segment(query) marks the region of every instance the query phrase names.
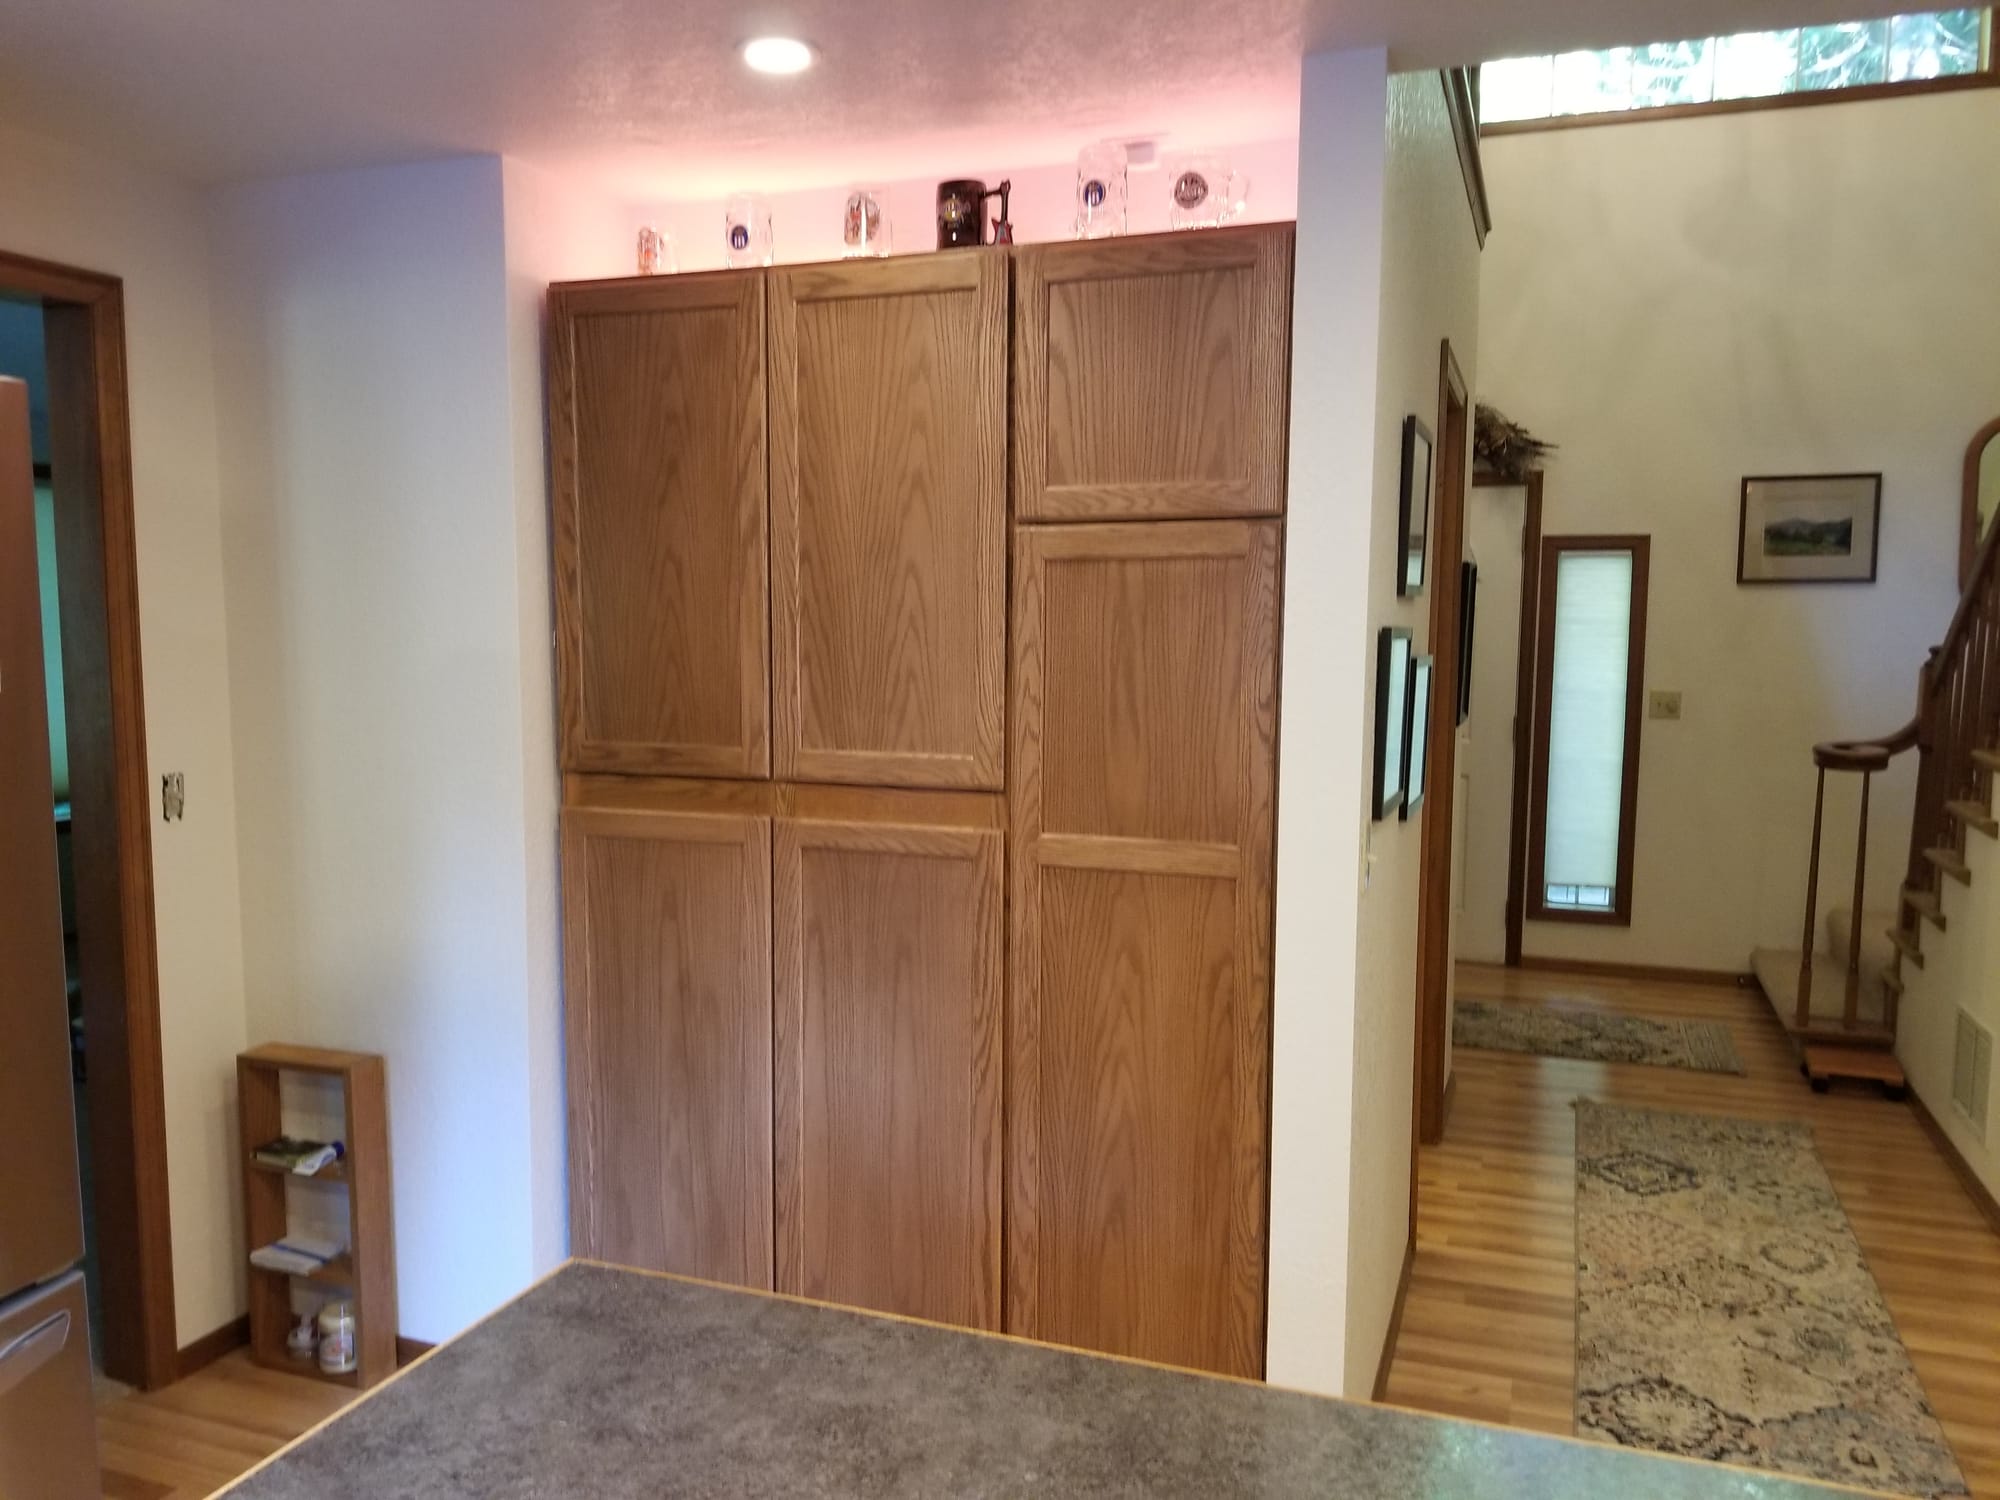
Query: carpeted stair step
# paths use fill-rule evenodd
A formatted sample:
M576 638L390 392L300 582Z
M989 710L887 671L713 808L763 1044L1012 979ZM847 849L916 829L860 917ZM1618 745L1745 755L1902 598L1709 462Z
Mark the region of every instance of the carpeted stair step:
M1920 969L1925 968L1925 961L1917 939L1898 928L1890 928L1886 934L1904 960L1913 964Z
M1870 1046L1892 1046L1894 1038L1887 1028L1888 995L1884 970L1862 973L1857 1012L1858 1031L1848 1032L1844 1026L1846 965L1822 952L1812 954L1812 985L1810 1019L1802 1031L1796 1016L1801 960L1799 950L1757 949L1751 956L1752 972L1780 1022L1791 1035Z
M1996 818L1986 805L1978 802L1954 800L1946 803L1946 812L1966 827L1992 837L2000 837L2000 818Z
M1903 893L1903 899L1907 907L1932 923L1940 932L1947 929L1947 920L1943 912L1939 896L1934 892L1906 888Z
M1933 867L1962 884L1970 885L1971 871L1957 851L1947 848L1931 848L1924 851L1924 857Z

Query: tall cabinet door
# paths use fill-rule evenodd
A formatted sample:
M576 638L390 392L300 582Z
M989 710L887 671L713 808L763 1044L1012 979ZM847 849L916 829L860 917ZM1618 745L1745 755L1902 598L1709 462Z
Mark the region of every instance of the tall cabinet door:
M550 297L550 423L561 755L568 770L756 778L769 774L764 283L761 271L554 287Z
M997 799L926 794L851 792L845 805L815 807L813 789L798 788L799 814L776 825L776 1213L778 1289L836 1302L985 1329L1000 1327L1000 1283L1003 838Z
M772 1278L771 1192L770 819L724 811L680 812L600 807L567 809L562 817L571 1227L575 1254L636 1267L680 1273L766 1289Z
M1033 247L1018 251L1015 296L1014 451L1015 505L1020 521L1279 515L1285 492L1292 230L1280 225Z
M779 778L914 787L998 788L1001 784L1004 697L1006 329L1008 261L1002 249L780 271L772 276L771 353L774 705Z
M1016 549L1012 948L1008 1062L1008 1325L1024 1336L1245 1376L1261 1374L1263 1356L1279 523L1225 522L1021 528Z

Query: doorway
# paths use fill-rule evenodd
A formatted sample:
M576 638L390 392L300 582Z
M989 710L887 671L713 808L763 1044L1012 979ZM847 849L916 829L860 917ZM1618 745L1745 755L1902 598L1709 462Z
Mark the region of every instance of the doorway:
M0 311L40 355L40 369L0 370L40 383L34 452L37 510L45 512L37 559L54 573L39 582L53 597L61 692L50 695L63 720L61 768L50 790L51 816L57 818L75 1086L92 1292L93 1354L101 1371L115 1381L150 1389L169 1383L177 1373L151 858L149 780L145 746L121 283L115 278L0 252Z

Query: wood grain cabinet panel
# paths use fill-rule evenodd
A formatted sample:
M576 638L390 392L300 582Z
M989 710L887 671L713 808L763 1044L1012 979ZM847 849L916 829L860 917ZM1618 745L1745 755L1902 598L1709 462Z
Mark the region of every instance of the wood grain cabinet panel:
M1279 523L1223 521L1021 528L1015 554L1011 951L1008 1041L1008 1328L1025 1336L1246 1376L1263 1370Z
M1292 256L1292 226L1277 225L1031 247L1016 251L1013 456L1016 512L1022 521L1279 515L1284 503Z
M1004 249L780 271L772 279L771 352L774 710L777 774L784 778L891 786L997 788L1001 785L1004 687L1007 263Z
M764 289L762 272L721 274L553 287L550 300L550 413L561 752L566 770L757 778L769 774Z
M570 808L562 819L571 1227L576 1254L761 1289L772 1282L770 819L736 814Z
M805 816L780 820L775 831L776 1227L779 1290L979 1329L1000 1325L1000 1089L1003 940L1003 836L998 827L909 822L896 793L879 793L878 804L835 821ZM987 819L997 823L997 799L968 798Z

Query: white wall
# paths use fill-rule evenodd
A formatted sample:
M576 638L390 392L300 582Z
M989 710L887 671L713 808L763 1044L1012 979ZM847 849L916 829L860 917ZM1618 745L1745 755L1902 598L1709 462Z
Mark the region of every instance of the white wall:
M1528 924L1526 950L1548 956L1742 970L1753 946L1796 944L1811 819L1814 741L1891 732L1913 712L1917 671L1955 606L1960 466L1967 441L2000 403L2000 93L1974 92L1507 136L1486 141L1485 165L1498 222L1484 261L1480 395L1562 447L1547 476L1545 532L1640 532L1652 535L1647 684L1685 693L1681 722L1647 722L1642 743L1632 927ZM1746 474L1883 470L1880 581L1872 586L1738 588L1734 581L1739 481ZM1891 907L1906 858L1913 771L1906 758L1878 789L1870 851L1873 903ZM1839 903L1852 869L1853 790L1829 796L1826 905ZM1505 867L1481 866L1474 905L1500 899Z
M237 811L230 731L231 686L226 666L216 424L206 240L200 198L170 181L31 136L0 130L0 248L118 275L124 279L140 617L150 780L171 769L185 772L188 796L185 820L152 828L170 1206L178 1338L185 1344L232 1320L242 1305L243 1265L237 1248L240 1190L235 1170L234 1055L245 1046L243 966L238 912Z
M1303 74L1280 760L1268 1379L1280 1384L1364 1398L1372 1388L1408 1239L1419 822L1368 823L1375 629L1405 624L1424 650L1430 600L1397 600L1393 564L1402 417L1411 411L1436 424L1440 341L1450 336L1468 381L1474 376L1479 255L1437 74L1389 75L1384 52L1309 56Z
M995 187L1003 179L1011 180L1010 213L1017 244L1071 239L1074 225L1075 162L1011 167L969 166L954 176L977 178ZM844 184L772 195L775 261L782 264L839 259L844 252L841 225L848 189ZM724 201L717 199L648 204L633 211L626 234L624 273L632 271L638 224L649 223L674 235L681 270L711 270L725 265ZM1242 222L1280 222L1296 216L1298 145L1293 139L1240 144L1219 148L1233 167L1250 178L1250 192ZM936 176L883 183L891 224L892 250L899 254L927 252L936 248ZM1161 165L1130 172L1129 233L1149 233L1167 230L1168 174ZM997 198L989 206L989 217L998 216Z
M1479 567L1473 660L1472 706L1460 748L1468 769L1464 858L1466 881L1463 918L1455 931L1461 958L1494 963L1504 962L1506 876L1512 816L1512 725L1517 675L1525 488L1478 486L1468 491L1466 553Z
M539 384L538 289L572 245L571 197L486 157L288 179L224 189L215 200L215 279L231 303L219 339L231 651L242 820L243 928L254 1034L384 1052L389 1063L402 1333L440 1339L490 1308L563 1253L554 887L554 795ZM609 269L587 256L574 269Z
M1899 1010L1897 1054L1917 1094L1991 1194L2000 1198L2000 1088L1989 1082L1988 1116L1973 1123L1954 1107L1952 1089L1957 1010L1962 1008L2000 1042L2000 844L1984 834L1968 832L1966 858L1973 875L1969 888L1941 879L1941 897L1949 926L1944 933L1925 923L1921 935L1926 965L1903 964L1905 991Z

